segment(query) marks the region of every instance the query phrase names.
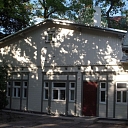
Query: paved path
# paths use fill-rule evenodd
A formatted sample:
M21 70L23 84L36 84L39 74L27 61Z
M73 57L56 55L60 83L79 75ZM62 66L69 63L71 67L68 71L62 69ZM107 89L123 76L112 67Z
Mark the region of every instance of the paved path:
M18 119L13 120L13 121L0 123L0 128L128 128L128 124L127 126L126 122L116 121L112 122L114 121L103 121L105 122L101 121L101 120L94 123L90 123L89 121L84 121L83 118L79 118L79 116L76 120L76 118L58 117L54 117L43 115L45 116L41 115L43 116L32 115L22 114L24 115L19 115Z

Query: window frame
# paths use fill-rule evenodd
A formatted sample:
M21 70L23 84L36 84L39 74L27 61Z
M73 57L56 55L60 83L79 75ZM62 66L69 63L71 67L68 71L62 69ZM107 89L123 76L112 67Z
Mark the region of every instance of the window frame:
M47 32L47 35L45 37L45 42L48 43L54 43L55 35L56 34L52 31Z
M116 104L127 104L127 82L116 82ZM123 83L121 84L125 83L126 85L126 87L121 87L123 88L119 87L120 88L117 87L118 83ZM126 96L125 99L126 97L126 102L123 102L123 92L126 92ZM120 92L120 101L118 103L117 99L118 101L117 97L117 95L118 97L117 92Z
M21 81L13 81L13 98L20 98L21 96ZM16 82L20 82L20 86L15 86L14 82L15 83ZM15 91L16 88L16 96L14 95ZM19 88L20 90L20 96L19 96L18 92L19 94Z
M27 92L28 88L28 81L23 81L23 89L22 93L23 93L22 97L26 99L27 97L28 90ZM25 92L25 88L26 90L26 97L24 96ZM27 86L25 86L25 82L27 82Z
M106 104L106 86L107 86L106 82L100 82L100 98L99 96L100 100L100 103L105 104ZM104 91L105 91L105 101L101 101L101 92ZM104 83L105 83L105 88L101 88L101 84Z
M66 101L66 82L52 82L52 101L62 101ZM54 83L64 83L65 85L65 87L54 87ZM53 91L56 90L58 91L58 98L56 99L53 98ZM60 94L61 90L64 90L65 92L65 99L63 100L60 98L62 96L60 95L61 93Z
M75 91L76 83L74 82L70 82L69 85L69 102L75 102ZM71 99L71 91L74 91L74 100ZM74 87L71 87L71 83L74 83Z
M45 92L47 89L48 93L49 96L49 82L44 82L44 90L43 88L44 92L43 98L44 97L43 99L45 100L48 100L48 98L46 99L45 96L46 92ZM48 83L48 87L46 87L46 83Z

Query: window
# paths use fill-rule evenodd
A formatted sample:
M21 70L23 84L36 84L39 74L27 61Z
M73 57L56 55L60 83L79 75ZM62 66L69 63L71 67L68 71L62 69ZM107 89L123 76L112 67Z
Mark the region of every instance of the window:
M64 83L53 83L52 90L52 99L55 100L65 100L65 94L66 96L65 92L66 88L66 84Z
M28 83L29 82L25 81L23 83L23 98L26 98L27 96L27 89Z
M20 95L21 91L21 82L17 81L15 82L13 82L13 97L20 97L21 93Z
M101 82L100 85L100 101L101 103L105 103L106 101L106 83L105 82Z
M7 95L8 97L11 96L11 82L7 82Z
M45 35L45 41L46 43L53 42L53 33L49 32L47 35L46 37Z
M127 99L127 83L117 83L116 88L116 102L119 103L126 103Z
M75 83L71 82L69 86L69 101L75 101Z
M48 100L48 96L49 90L48 92L49 84L48 82L44 82L44 99L47 100Z

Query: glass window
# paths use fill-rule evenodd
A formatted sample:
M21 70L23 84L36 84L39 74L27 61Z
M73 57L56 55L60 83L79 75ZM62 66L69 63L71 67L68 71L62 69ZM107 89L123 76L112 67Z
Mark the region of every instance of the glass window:
M58 94L58 90L53 90L53 99L59 99Z
M21 93L21 89L20 91L21 86L21 82L17 81L16 81L14 82L13 83L13 97L18 97L19 98Z
M61 87L59 88L64 87L65 89L65 83L54 83L54 87Z
M105 91L101 91L101 102L105 102Z
M121 102L121 91L117 91L117 102Z
M75 83L73 82L71 82L69 86L69 101L75 101Z
M100 102L102 103L106 103L106 83L105 82L101 82L100 85Z
M27 96L27 89L28 83L29 82L25 81L23 83L23 98L26 98Z
M48 41L52 41L52 37L53 35L54 34L50 33L48 35Z
M49 89L49 83L48 82L44 82L44 100L48 100L49 91L48 87Z
M126 88L126 85L128 84L124 83L117 83L117 88Z
M24 88L24 92L23 97L27 97L27 90L28 89Z
M106 88L106 83L101 83L101 88Z
M127 99L127 83L117 83L116 94L116 102L119 103L126 103Z
M65 93L66 88L66 84L64 83L53 83L52 90L52 99L55 100L65 100L65 99L66 95L65 97L66 91Z
M123 102L126 102L127 92L128 91L123 91Z
M8 91L7 96L10 96L11 90L9 86L8 89L7 93Z
M75 100L75 90L70 90L70 100L73 101Z
M60 100L65 100L65 90L60 90Z

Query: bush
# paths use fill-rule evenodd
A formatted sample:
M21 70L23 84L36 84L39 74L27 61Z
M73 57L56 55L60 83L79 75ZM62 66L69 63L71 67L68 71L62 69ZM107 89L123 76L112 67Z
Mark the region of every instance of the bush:
M6 108L5 107L8 103L6 94L7 90L7 78L8 74L7 71L7 67L4 63L4 66L0 66L0 109Z

